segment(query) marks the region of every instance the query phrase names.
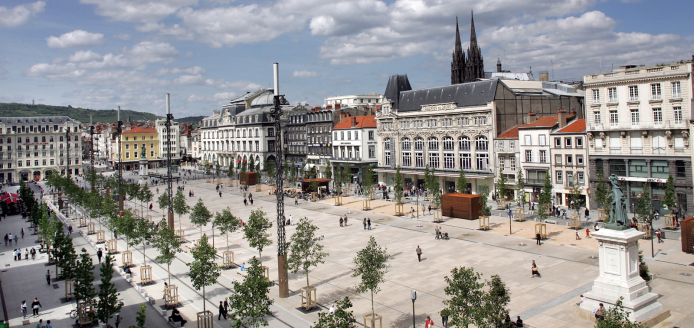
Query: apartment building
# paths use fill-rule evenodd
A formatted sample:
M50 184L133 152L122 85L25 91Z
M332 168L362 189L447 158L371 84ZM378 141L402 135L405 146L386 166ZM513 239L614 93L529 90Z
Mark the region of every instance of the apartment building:
M334 126L332 134L332 157L331 164L334 168L338 168L350 166L352 175L357 177L356 181L349 182L361 182L363 179L364 169L368 166L377 164L377 157L376 153L377 145L376 137L377 127L375 116L361 116L347 117Z

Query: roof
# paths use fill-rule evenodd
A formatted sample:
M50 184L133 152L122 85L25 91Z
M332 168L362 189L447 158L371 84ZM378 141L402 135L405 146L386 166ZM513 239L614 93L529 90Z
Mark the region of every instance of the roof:
M68 122L76 123L78 124L81 123L67 116L35 116L33 117L4 117L0 118L0 123L4 123L10 125L46 125L62 124Z
M520 126L516 126L512 128L503 133L496 138L498 139L518 139L519 137L519 131L518 127Z
M123 134L127 134L146 133L152 133L157 134L157 132L155 129L142 127L136 127L134 128L123 132Z
M537 118L534 122L518 126L520 128L525 128L546 127L552 127L558 123L558 120L556 115L552 116L545 116Z
M431 88L425 89L406 91L402 91L400 95L398 111L402 112L411 111L420 111L423 105L447 103L456 103L458 107L482 106L494 100L497 86L499 79L485 80Z
M391 76L390 75L384 95L385 98L393 102L393 108L399 108L399 100L402 92L412 90L412 88L406 75L401 75L400 74Z
M375 116L371 115L372 116L361 116L347 117L342 121L334 126L333 130L347 129L356 128L354 129L367 128L376 128L377 126ZM356 119L356 126L352 126L352 119Z
M563 128L556 131L553 133L578 133L585 132L586 130L586 124L585 119L577 119L569 124Z

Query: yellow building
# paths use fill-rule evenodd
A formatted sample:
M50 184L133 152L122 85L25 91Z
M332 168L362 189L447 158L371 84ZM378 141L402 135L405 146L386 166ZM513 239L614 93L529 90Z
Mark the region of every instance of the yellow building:
M149 168L155 168L161 160L159 157L159 139L157 131L154 129L142 127L137 127L130 130L123 132L121 138L121 158L124 170L133 170L139 168L139 162L143 147L144 148L149 162ZM115 154L116 159L119 154Z

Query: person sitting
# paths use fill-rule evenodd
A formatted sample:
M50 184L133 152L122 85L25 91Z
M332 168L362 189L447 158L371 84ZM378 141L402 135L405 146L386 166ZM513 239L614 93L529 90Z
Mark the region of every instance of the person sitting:
M447 232L443 232L443 239L445 240L449 240L449 236Z
M241 266L240 271L246 271L245 264L245 262L243 262Z
M187 321L182 318L179 311L175 308L173 308L172 313L168 320L171 322L181 322L181 326L184 326Z
M132 272L129 267L125 267L124 272L127 274L131 274L132 276Z

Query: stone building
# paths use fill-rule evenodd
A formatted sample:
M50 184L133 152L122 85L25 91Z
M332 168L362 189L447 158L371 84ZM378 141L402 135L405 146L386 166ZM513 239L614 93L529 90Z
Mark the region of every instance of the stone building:
M662 215L668 212L661 206L668 176L673 175L678 202L682 212L692 213L692 151L690 136L692 125L690 121L692 114L692 61L683 61L649 66L627 65L608 73L593 74L584 76L584 85L586 90L587 132L589 143L590 187L593 194L596 189L598 172L602 169L606 178L613 174L617 176L628 200L629 212L633 211L644 184L649 184L654 207L659 209Z

